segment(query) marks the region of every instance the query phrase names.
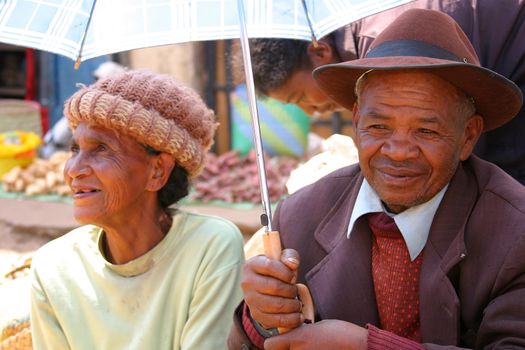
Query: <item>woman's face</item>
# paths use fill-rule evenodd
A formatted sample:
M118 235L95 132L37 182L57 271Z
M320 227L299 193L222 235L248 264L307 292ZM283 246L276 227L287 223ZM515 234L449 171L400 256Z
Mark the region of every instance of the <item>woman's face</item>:
M64 170L65 179L73 193L75 219L82 224L95 224L102 227L128 223L130 218L140 214L143 210L145 203L151 202L151 195L156 198L157 194L148 189L153 168L155 156L148 155L145 149L134 139L111 130L80 123L73 133L73 139L71 148L72 156L66 163Z

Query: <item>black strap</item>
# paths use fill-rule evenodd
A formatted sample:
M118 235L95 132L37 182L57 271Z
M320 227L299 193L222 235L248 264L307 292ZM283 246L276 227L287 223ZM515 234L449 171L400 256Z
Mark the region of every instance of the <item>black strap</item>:
M452 53L440 47L416 40L391 40L383 43L368 52L364 57L369 58L388 57L395 56L414 56L427 57L448 60L462 62L465 60L461 59Z

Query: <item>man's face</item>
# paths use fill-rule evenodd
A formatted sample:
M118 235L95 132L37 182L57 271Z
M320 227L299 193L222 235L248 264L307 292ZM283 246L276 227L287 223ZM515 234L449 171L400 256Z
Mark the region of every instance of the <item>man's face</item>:
M269 92L268 96L284 103L291 103L299 106L303 111L309 115L313 115L316 113L322 114L339 110L344 110L337 103L332 100L320 90L312 76L312 72L308 69L304 69L293 73L288 81L280 87Z
M429 73L406 72L372 73L366 79L361 92L359 105L354 108L354 126L356 130L356 144L358 148L360 166L365 177L391 211L400 212L408 208L428 201L448 183L455 172L460 160L465 160L471 154L473 146L481 132L483 123L480 115L469 118L458 113L458 98L455 88L447 82Z

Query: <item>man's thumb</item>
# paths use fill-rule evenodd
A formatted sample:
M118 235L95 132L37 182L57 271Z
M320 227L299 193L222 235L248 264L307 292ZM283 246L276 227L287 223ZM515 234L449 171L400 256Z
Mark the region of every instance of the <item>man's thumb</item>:
M297 270L300 264L300 258L299 254L296 250L292 249L286 249L282 251L281 256L281 262L287 266L287 267L293 271Z

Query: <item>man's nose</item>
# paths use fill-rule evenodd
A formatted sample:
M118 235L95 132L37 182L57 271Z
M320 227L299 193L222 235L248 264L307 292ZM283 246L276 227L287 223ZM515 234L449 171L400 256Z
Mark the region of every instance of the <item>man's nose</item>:
M385 141L381 149L381 153L393 160L399 161L416 158L419 154L419 150L417 146L411 139L408 135L394 133L392 136Z

